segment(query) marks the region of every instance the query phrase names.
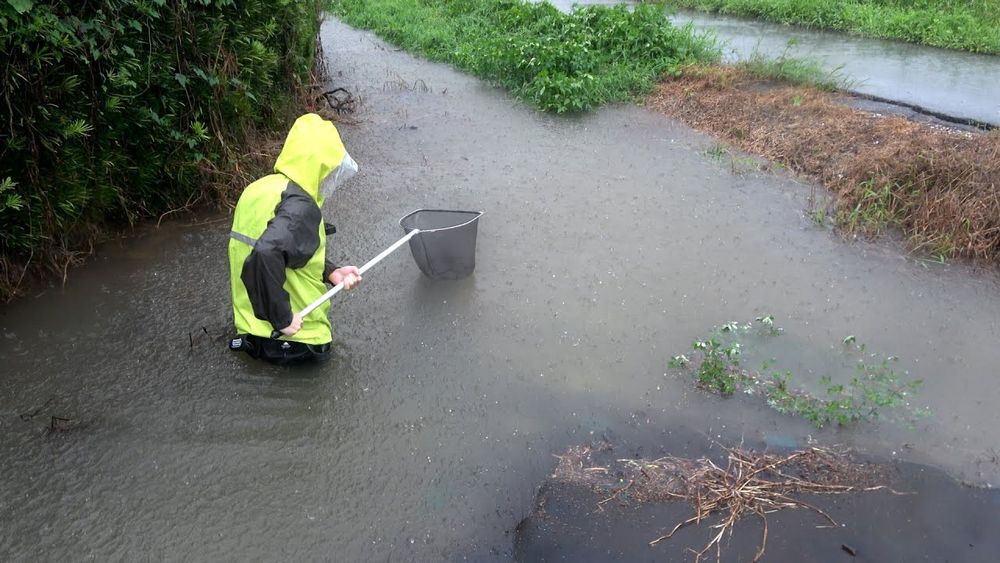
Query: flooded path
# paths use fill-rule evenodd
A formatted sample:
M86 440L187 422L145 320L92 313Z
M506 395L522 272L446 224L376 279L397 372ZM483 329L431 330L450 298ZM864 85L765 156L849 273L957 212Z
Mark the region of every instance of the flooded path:
M756 21L731 18L691 12L682 12L673 17L677 24L693 23L696 28L715 30L725 43L725 57L729 60L745 59L755 51L774 57L783 55L815 59L827 70L839 69L850 80L856 82L848 88L860 93L914 105L953 117L971 119L1000 126L1000 57L949 50L907 43L859 37L839 33L808 30Z
M419 206L483 209L476 276L457 283L429 282L402 252L367 274L365 285L332 306L339 358L318 368L290 371L256 364L224 348L229 324L225 218L201 218L199 226L176 224L106 250L62 291L51 291L0 310L0 552L5 560L70 559L171 559L509 560L513 527L530 512L536 487L554 467L552 454L595 437L654 431L668 449L680 430L725 441L763 441L778 433L795 441L848 444L876 456L930 463L972 482L1000 484L999 379L1000 292L993 278L956 266L924 264L908 259L890 244L846 243L802 215L813 187L777 175L737 174L703 154L713 140L636 106L613 107L573 119L541 115L480 81L399 51L366 34L328 20L321 34L333 81L361 95L359 122L340 129L362 173L338 193L329 218L340 230L331 240L333 259L361 263L402 235L395 220ZM809 383L844 336L851 333L926 381L921 397L936 414L912 430L886 424L819 431L746 398L718 399L704 394L666 368L667 361L715 324L773 313L797 359L819 367L798 377Z
M724 58L731 62L747 58L756 51L771 57L783 55L815 59L827 70L839 69L852 82L850 89L859 93L918 106L934 112L958 118L969 119L1000 126L1000 57L937 48L901 42L868 38L757 21L696 12L679 11L672 18L677 25L693 24L696 29L713 31L724 44ZM618 4L611 0L552 2L561 9L568 9L573 4Z

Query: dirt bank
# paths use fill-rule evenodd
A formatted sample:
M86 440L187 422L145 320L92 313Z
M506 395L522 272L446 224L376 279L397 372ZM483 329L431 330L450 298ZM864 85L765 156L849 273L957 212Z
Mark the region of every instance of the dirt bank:
M847 231L873 235L895 226L903 230L911 246L935 257L963 256L998 264L1000 254L1000 134L964 131L846 107L834 94L810 88L757 80L739 68L691 68L683 77L663 83L647 103L649 107L723 139L748 153L759 155L819 181L833 193L833 221ZM813 216L821 222L826 214L818 209Z
M570 448L560 459L553 475L541 486L533 512L516 527L514 560L523 561L868 561L993 561L1000 543L989 527L1000 499L997 491L963 487L938 470L916 464L855 462L849 456L819 457L791 470L780 463L788 459L805 460L818 450L764 454L742 453L748 465L733 468L733 452L721 449L695 460L654 449L598 443ZM718 486L738 497L718 513L694 509L716 501ZM705 483L705 470L725 476L714 483ZM745 517L731 518L731 510L745 510ZM751 498L767 490L774 498Z

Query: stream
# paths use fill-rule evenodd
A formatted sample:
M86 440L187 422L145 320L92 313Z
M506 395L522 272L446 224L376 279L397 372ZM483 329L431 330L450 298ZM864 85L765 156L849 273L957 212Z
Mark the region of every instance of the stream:
M455 282L432 282L421 275L404 248L369 272L360 288L334 301L335 359L299 370L264 366L225 348L231 329L227 258L228 216L193 215L103 246L89 265L73 273L64 288L52 287L0 309L0 559L11 560L510 560L512 530L532 509L536 489L555 467L553 455L586 441L652 434L666 450L693 435L725 443L842 444L874 457L927 463L980 486L1000 484L1000 377L999 293L995 276L965 266L921 262L893 242L845 241L803 213L817 188L784 174L738 173L704 155L713 139L638 106L621 105L570 118L540 114L497 89L445 66L424 61L330 18L320 32L332 82L359 95L361 110L338 128L362 172L336 194L326 217L338 227L329 254L338 263L362 263L402 235L396 220L416 208L482 209L475 276ZM720 323L771 314L784 330L768 351L782 355L803 385L813 385L836 362L843 337L853 334L873 351L899 356L898 368L925 382L915 399L934 413L912 428L887 422L817 430L801 419L777 413L753 397L720 398L696 389L689 376L667 368L668 360Z

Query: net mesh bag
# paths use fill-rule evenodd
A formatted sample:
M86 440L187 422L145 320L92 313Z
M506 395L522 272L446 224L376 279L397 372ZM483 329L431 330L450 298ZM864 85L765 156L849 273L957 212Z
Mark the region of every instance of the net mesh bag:
M472 211L434 210L421 209L413 212L400 219L400 224L406 233L418 228L421 233L410 239L409 244L412 255L422 273L434 280L451 280L465 278L474 271L478 221L483 212Z

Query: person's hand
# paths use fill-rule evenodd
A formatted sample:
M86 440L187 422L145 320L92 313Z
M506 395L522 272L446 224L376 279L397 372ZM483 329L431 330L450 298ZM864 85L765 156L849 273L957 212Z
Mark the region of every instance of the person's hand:
M350 290L357 286L362 280L360 272L358 268L354 266L347 266L336 269L332 272L329 277L330 282L335 285L342 283L344 284L344 289Z
M298 332L301 329L303 320L301 315L299 313L295 313L292 320L290 325L280 330L281 334L288 336L292 336Z

